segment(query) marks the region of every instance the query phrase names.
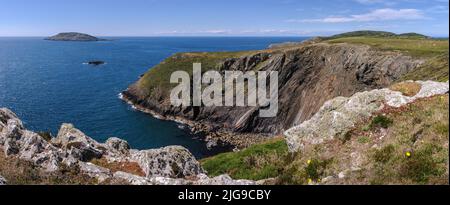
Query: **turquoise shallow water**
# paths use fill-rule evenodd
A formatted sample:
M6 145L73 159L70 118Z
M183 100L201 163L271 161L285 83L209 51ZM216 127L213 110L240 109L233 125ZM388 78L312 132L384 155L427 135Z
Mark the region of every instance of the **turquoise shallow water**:
M229 51L262 49L273 43L304 40L306 38L268 37L152 37L140 38L136 37L112 38L114 41L94 42L59 42L45 41L40 38L18 38L2 37L0 41L0 107L6 107L14 111L24 122L27 128L36 131L49 131L56 134L61 124L67 122L71 123L91 137L99 141L103 141L112 136L123 138L128 141L133 148L140 149L156 148L169 145L181 145L186 147L200 158L210 154L204 144L182 129L174 122L162 121L136 111L118 98L118 94L134 82L151 67L157 64L167 57L177 52L198 51ZM102 60L108 63L104 65L95 67L83 63L92 60Z

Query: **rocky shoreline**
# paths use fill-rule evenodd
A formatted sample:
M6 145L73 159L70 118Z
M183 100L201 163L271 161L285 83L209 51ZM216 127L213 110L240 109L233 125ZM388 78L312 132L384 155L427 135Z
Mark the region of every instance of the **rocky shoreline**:
M171 146L158 149L142 150L132 150L127 142L118 138L110 138L104 143L100 143L87 136L70 124L63 124L55 138L47 139L35 132L25 129L21 120L11 111L5 108L0 108L0 149L7 158L28 161L48 173L56 172L64 167L75 170L80 170L80 174L84 174L95 179L100 183L119 183L135 185L181 185L185 184L198 185L232 185L236 184L245 185L264 183L247 180L233 180L227 175L210 178L192 154L185 148L178 146ZM7 183L7 179L1 178L2 183Z
M240 133L236 133L224 131L216 130L209 125L205 123L198 122L181 117L169 115L163 116L157 112L153 110L140 105L141 104L136 103L132 96L128 95L127 90L119 94L119 98L128 104L134 109L140 112L146 113L156 118L161 120L172 121L179 123L188 127L190 132L194 135L198 136L200 140L204 141L206 143L206 147L210 150L235 151L246 148L254 144L260 143L269 140L273 138L273 136L265 134Z

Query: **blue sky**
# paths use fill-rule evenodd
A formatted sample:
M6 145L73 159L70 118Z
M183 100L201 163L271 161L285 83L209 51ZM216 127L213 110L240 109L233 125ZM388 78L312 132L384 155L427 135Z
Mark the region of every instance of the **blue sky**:
M347 31L368 29L390 31L398 33L407 32L417 32L434 36L448 36L449 24L449 13L448 0L275 0L78 0L74 1L50 0L0 0L0 36L46 36L65 31L76 31L101 36L299 36L329 35Z

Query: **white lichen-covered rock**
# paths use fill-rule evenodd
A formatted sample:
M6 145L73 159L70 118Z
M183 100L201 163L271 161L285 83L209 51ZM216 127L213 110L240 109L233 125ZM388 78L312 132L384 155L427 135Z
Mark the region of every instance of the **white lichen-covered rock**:
M130 146L127 141L114 137L110 138L105 142L105 144L109 151L110 151L121 154L128 154L130 149Z
M248 180L236 180L232 179L229 175L222 175L212 178L210 178L205 175L200 175L200 179L199 180L194 182L195 185L255 185L258 184L254 181Z
M382 110L385 106L400 107L419 99L433 96L448 93L449 89L449 82L444 83L429 81L416 81L421 85L421 89L416 95L411 97L403 95L401 92L393 91L389 89L382 89L365 92L357 93L348 98L342 97L338 97L326 102L321 108L311 119L306 121L299 125L288 130L284 133L290 151L294 152L302 150L308 145L319 144L327 140L333 139L336 137L344 137L346 133L352 129L358 123L369 118L375 113Z
M7 181L4 177L0 175L0 185L7 185Z
M0 110L0 122L2 123L0 126L0 147L3 149L5 156L16 156L23 160L30 161L41 167L46 171L52 172L58 170L59 164L61 160L61 154L58 149L48 142L43 139L42 137L35 133L24 129L22 122L18 119L16 115L9 110L4 108Z
M88 161L95 158L101 158L104 152L105 148L101 146L102 145L91 138L85 135L84 133L77 129L71 124L63 124L60 129L58 133L57 137L52 139L52 143L64 149L68 150L72 150L72 156L82 161Z
M148 178L139 176L124 172L120 171L114 173L113 178L115 179L124 181L132 185L150 185L150 182Z
M133 150L131 153L131 159L137 162L143 170L147 177L163 177L178 178L182 178L190 176L195 176L204 173L204 171L200 165L200 164L190 152L186 148L179 146L169 146L164 148L148 150L140 151Z
M110 170L106 168L95 165L91 163L80 162L79 165L80 171L85 174L93 178L95 178L101 183L111 178L112 176L112 174Z

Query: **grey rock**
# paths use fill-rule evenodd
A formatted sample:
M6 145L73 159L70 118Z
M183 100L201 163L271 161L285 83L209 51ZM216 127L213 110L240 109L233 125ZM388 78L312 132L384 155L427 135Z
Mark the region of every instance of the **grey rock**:
M120 172L115 172L113 176L114 179L117 179L125 181L132 185L151 185L150 180L144 177L134 175L124 172L118 171Z
M147 177L153 177L157 176L161 177L182 178L190 176L195 176L199 174L204 173L204 171L200 164L190 152L186 148L178 146L171 146L158 149L149 150L141 151L133 151L130 158L137 162L146 174Z
M107 148L111 151L123 154L129 154L130 146L127 141L117 138L113 137L108 139L105 144L106 144Z
M23 160L30 161L41 167L46 171L55 171L58 169L61 158L62 155L58 149L43 139L42 137L35 133L24 129L21 121L10 110L4 109L0 109L0 120L2 123L0 129L1 129L0 136L0 143L7 157L13 155L18 157Z
M4 145L3 147L5 156L9 156L17 154L20 151L18 146L15 140L11 139L12 138L7 138L4 143Z
M106 148L105 148L99 143L84 134L84 133L77 129L71 124L63 124L60 129L58 133L57 137L52 139L53 144L55 144L67 150L71 150L72 148L73 157L77 158L82 161L89 161L95 158L101 158Z
M221 175L213 178L209 178L205 175L203 175L203 177L197 181L194 182L195 185L255 185L258 184L254 181L248 180L234 180L228 175Z
M388 89L375 90L358 93L348 98L344 97L338 97L326 102L320 109L311 119L304 122L303 123L288 130L284 133L290 151L295 152L303 150L305 146L323 143L324 141L334 139L336 136L341 138L357 124L371 117L374 113L383 109L386 105L394 107L400 107L418 99L447 93L449 89L449 84L429 81L416 81L423 86L417 95L411 97L405 96L400 92L393 91Z
M0 175L0 185L7 185L7 181L4 177Z
M95 178L101 183L109 179L113 176L110 170L93 164L91 163L80 162L79 165L81 171L89 176L93 178Z

